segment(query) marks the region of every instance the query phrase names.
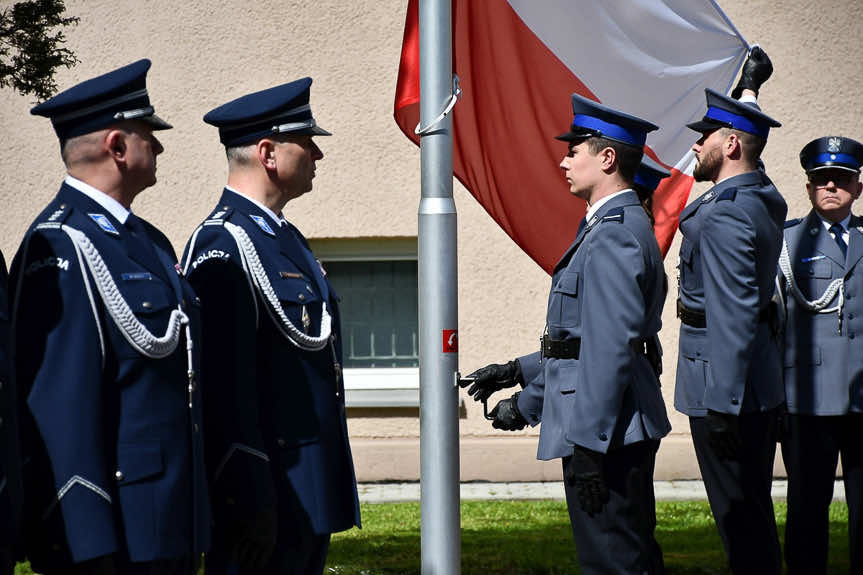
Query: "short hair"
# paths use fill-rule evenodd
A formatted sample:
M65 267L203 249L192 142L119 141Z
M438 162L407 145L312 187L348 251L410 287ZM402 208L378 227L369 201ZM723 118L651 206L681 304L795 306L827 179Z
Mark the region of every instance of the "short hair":
M740 142L742 151L741 156L744 162L753 167L757 165L766 144L766 139L751 133L732 128L724 127L721 129L724 138L733 133L737 137Z
M641 161L643 154L643 148L637 147L600 136L594 136L586 139L587 147L591 154L596 155L604 149L608 147L612 148L615 152L618 166L618 172L624 181L631 185Z
M254 144L244 144L246 145L231 146L225 148L227 159L230 167L244 167L250 165L253 155Z
M94 153L94 145L100 143L99 137L104 136L105 130L100 130L84 134L63 139L60 142L61 154L61 158L67 168L73 164L90 162L94 160L96 156Z

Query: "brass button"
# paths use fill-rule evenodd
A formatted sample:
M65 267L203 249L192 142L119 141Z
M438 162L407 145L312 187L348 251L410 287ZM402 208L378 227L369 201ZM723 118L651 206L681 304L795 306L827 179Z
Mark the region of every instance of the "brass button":
M298 298L300 301L304 301L306 298L307 297L303 294L302 293L298 294Z
M144 301L141 306L145 309L151 309L152 307L152 303L148 301Z
M60 208L61 210L66 208L66 204L64 203L60 205Z
M124 478L125 477L123 472L121 470L117 470L115 473L115 476L118 481L122 481Z

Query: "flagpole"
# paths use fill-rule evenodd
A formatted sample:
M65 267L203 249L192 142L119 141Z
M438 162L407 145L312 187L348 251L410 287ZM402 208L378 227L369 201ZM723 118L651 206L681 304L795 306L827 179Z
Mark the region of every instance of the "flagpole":
M423 575L458 575L460 571L459 459L457 369L457 218L452 192L452 118L448 115L421 136L421 198L418 212L420 367L421 534L421 571ZM419 0L420 56L420 126L427 126L436 120L452 95L451 36L451 0Z

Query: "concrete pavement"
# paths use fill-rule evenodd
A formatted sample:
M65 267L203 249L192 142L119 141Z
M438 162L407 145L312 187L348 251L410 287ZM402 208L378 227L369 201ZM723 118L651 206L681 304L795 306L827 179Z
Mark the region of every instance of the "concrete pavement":
M563 482L522 482L504 483L471 482L460 484L461 500L539 499L565 500ZM413 501L420 501L420 485L417 481L410 483L365 483L358 486L360 501L366 503L383 503ZM703 483L699 480L686 480L682 481L655 481L656 500L673 501L707 499ZM787 480L774 480L772 491L774 499L784 500L787 492ZM844 485L841 480L837 480L834 489L834 500L845 500Z

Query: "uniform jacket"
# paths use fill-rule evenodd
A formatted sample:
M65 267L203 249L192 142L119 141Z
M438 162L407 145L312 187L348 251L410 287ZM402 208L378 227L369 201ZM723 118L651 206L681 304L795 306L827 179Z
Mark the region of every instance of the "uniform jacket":
M0 515L0 547L8 547L13 544L17 531L21 500L21 479L20 475L21 463L20 459L15 388L11 378L11 367L9 362L10 324L7 269L3 255L0 253L0 451Z
M341 372L341 343L336 295L299 231L287 222L280 228L267 213L241 195L226 189L215 211L190 239L183 261L189 277L201 297L204 311L205 376L213 380L204 406L208 429L207 454L216 521L227 522L233 517L252 516L262 508L278 507L279 531L321 534L342 531L360 523L356 483L348 437ZM292 324L312 336L320 335L323 302L332 316L333 341L317 352L299 349L280 332L276 323L281 321L246 273L236 241L224 226L228 223L239 226L250 238L281 309Z
M814 210L805 218L787 222L784 234L795 282L805 298L811 301L819 299L832 281L837 278L844 278L844 300L840 324L838 312L818 313L808 310L790 293L780 271L779 284L783 291L786 313L784 360L785 386L788 410L792 413L811 415L838 415L863 411L863 315L863 236L863 219L853 215L849 222L849 239L846 259ZM836 307L839 299L838 293L826 308Z
M108 312L91 273L61 224L80 231L93 243L120 295L138 320L157 336L165 334L171 312L181 306L196 329L199 322L194 293L175 268L176 257L166 237L142 220L149 242L140 240L96 202L64 183L58 194L29 229L13 263L10 284L15 287L13 327L16 379L22 404L22 435L24 444L28 554L39 571L115 552L136 561L176 558L205 550L209 540L209 506L204 472L200 384L190 396L185 335L181 336L174 352L160 359L147 357L133 347Z
M652 438L661 438L669 432L670 426L656 373L644 354L636 350L637 342L655 338L660 326L667 285L661 257L652 228L635 192L628 191L607 201L583 228L555 267L547 312L547 334L556 340L582 338L579 359L541 358L539 352L519 358L526 385L519 398L518 409L531 425L542 423L537 458L546 460L570 455L575 444L600 452Z
M765 320L774 290L775 267L779 256L784 218L787 212L786 203L767 176L760 169L729 178L717 184L685 208L680 217L680 229L683 235L679 265L679 298L687 308L705 311L706 329L681 324L675 399L675 408L688 416L704 416L707 409L730 414L763 411L780 405L784 399L781 378L780 350L770 323Z

